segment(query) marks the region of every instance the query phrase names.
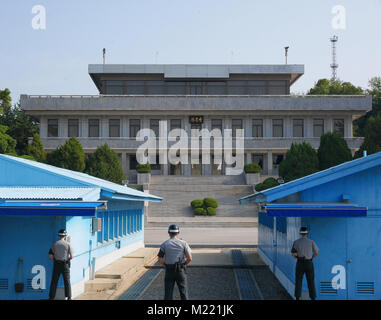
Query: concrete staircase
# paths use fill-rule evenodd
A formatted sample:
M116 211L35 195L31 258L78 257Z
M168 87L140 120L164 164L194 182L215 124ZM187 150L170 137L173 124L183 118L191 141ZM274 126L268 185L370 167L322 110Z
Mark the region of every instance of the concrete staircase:
M146 227L150 228L157 227L166 227L172 223L177 223L183 227L257 227L257 215L255 206L251 205L239 205L238 200L242 197L254 192L252 186L245 185L243 176L204 176L200 177L158 176L152 176L149 188L150 193L164 198L163 203L150 203L147 212L147 222ZM214 197L218 202L219 206L217 210L217 216L213 217L204 217L194 216L190 204L192 200L205 198L206 197Z
M113 299L121 285L125 286L133 283L147 270L145 266L154 264L157 260L157 249L149 248L143 248L123 257L95 273L95 279L87 281L85 284L85 292L80 296L75 299L78 300L90 300L95 296L98 300L109 299Z

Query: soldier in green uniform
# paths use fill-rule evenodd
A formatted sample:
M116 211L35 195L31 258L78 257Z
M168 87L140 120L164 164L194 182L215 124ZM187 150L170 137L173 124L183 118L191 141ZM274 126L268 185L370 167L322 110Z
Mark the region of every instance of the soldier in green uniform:
M186 241L178 238L179 232L178 226L174 225L169 225L168 231L170 238L161 245L158 255L158 259L159 263L165 266L165 293L164 300L173 300L173 290L176 282L180 292L181 300L188 300L186 267L192 260L191 250Z
M295 241L294 242L291 251L292 256L297 260L296 266L295 281L295 296L296 300L299 300L301 296L301 292L302 282L304 274L306 274L306 277L309 291L309 295L311 300L315 300L316 296L316 292L314 280L314 270L313 259L318 255L319 251L318 247L313 240L307 238L308 232L307 227L301 227L300 232L301 238Z

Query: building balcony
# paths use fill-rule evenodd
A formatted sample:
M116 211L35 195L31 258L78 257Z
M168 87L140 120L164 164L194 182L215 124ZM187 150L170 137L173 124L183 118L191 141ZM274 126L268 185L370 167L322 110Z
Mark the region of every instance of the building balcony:
M283 137L279 138L275 137L266 137L262 138L244 138L244 146L245 150L252 151L259 150L257 151L275 150L283 151L290 148L293 142L300 143L306 142L311 144L313 148L317 149L319 146L320 138L301 138ZM78 138L85 151L95 150L99 146L107 143L109 147L115 150L135 151L143 142L142 141L138 141L134 138L123 137L117 138L102 137L98 138L84 138L80 137ZM42 142L44 145L45 149L50 150L54 149L61 145L63 145L68 138L60 137L56 138L41 138ZM346 138L347 143L349 148L353 150L360 147L364 139L359 137L353 138ZM177 142L167 142L168 148ZM209 147L213 149L214 145L212 140ZM235 146L235 141L233 137L233 149ZM188 143L190 149L191 142L189 138ZM157 149L159 144L157 142Z

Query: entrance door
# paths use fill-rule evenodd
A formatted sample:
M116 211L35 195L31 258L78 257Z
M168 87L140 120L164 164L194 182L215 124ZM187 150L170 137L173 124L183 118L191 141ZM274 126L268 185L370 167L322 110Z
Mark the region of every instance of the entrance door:
M176 165L170 164L170 175L181 175L181 163L179 163Z
M221 163L219 164L217 163L216 165L215 161L215 157L212 153L211 158L212 174L213 175L222 175L222 160L221 158Z
M197 164L192 164L191 162L191 175L194 176L202 176L202 163L201 154L199 157L199 163Z
M348 255L346 267L347 271L347 287L349 300L363 300L380 299L381 290L380 289L380 254L378 245L381 243L381 230L380 223L381 221L379 217L368 217L364 218L357 218L347 219L347 233ZM369 230L369 232L364 232L364 230Z

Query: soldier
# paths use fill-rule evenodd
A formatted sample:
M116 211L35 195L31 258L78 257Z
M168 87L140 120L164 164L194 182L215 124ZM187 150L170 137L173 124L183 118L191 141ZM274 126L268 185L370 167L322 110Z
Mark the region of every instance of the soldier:
M312 260L314 258L318 255L319 251L318 247L313 240L307 238L308 232L307 227L301 227L300 232L301 238L300 238L294 242L291 251L292 256L297 260L296 266L295 281L295 296L296 300L300 300L302 283L304 272L306 276L309 291L309 295L311 300L315 300L316 294L314 279L314 266Z
M161 245L158 255L158 259L159 263L165 266L165 293L164 300L173 300L173 291L175 283L176 282L180 292L181 300L188 300L186 267L192 260L191 250L186 241L178 238L179 232L178 226L174 225L169 225L168 231L170 238Z
M49 258L54 261L53 271L50 289L49 294L49 299L52 300L55 298L57 285L60 276L62 273L63 277L65 290L65 296L67 300L71 300L71 295L70 272L70 260L73 259L73 250L71 245L65 240L67 233L65 229L61 229L58 233L60 240L54 243L49 251Z

